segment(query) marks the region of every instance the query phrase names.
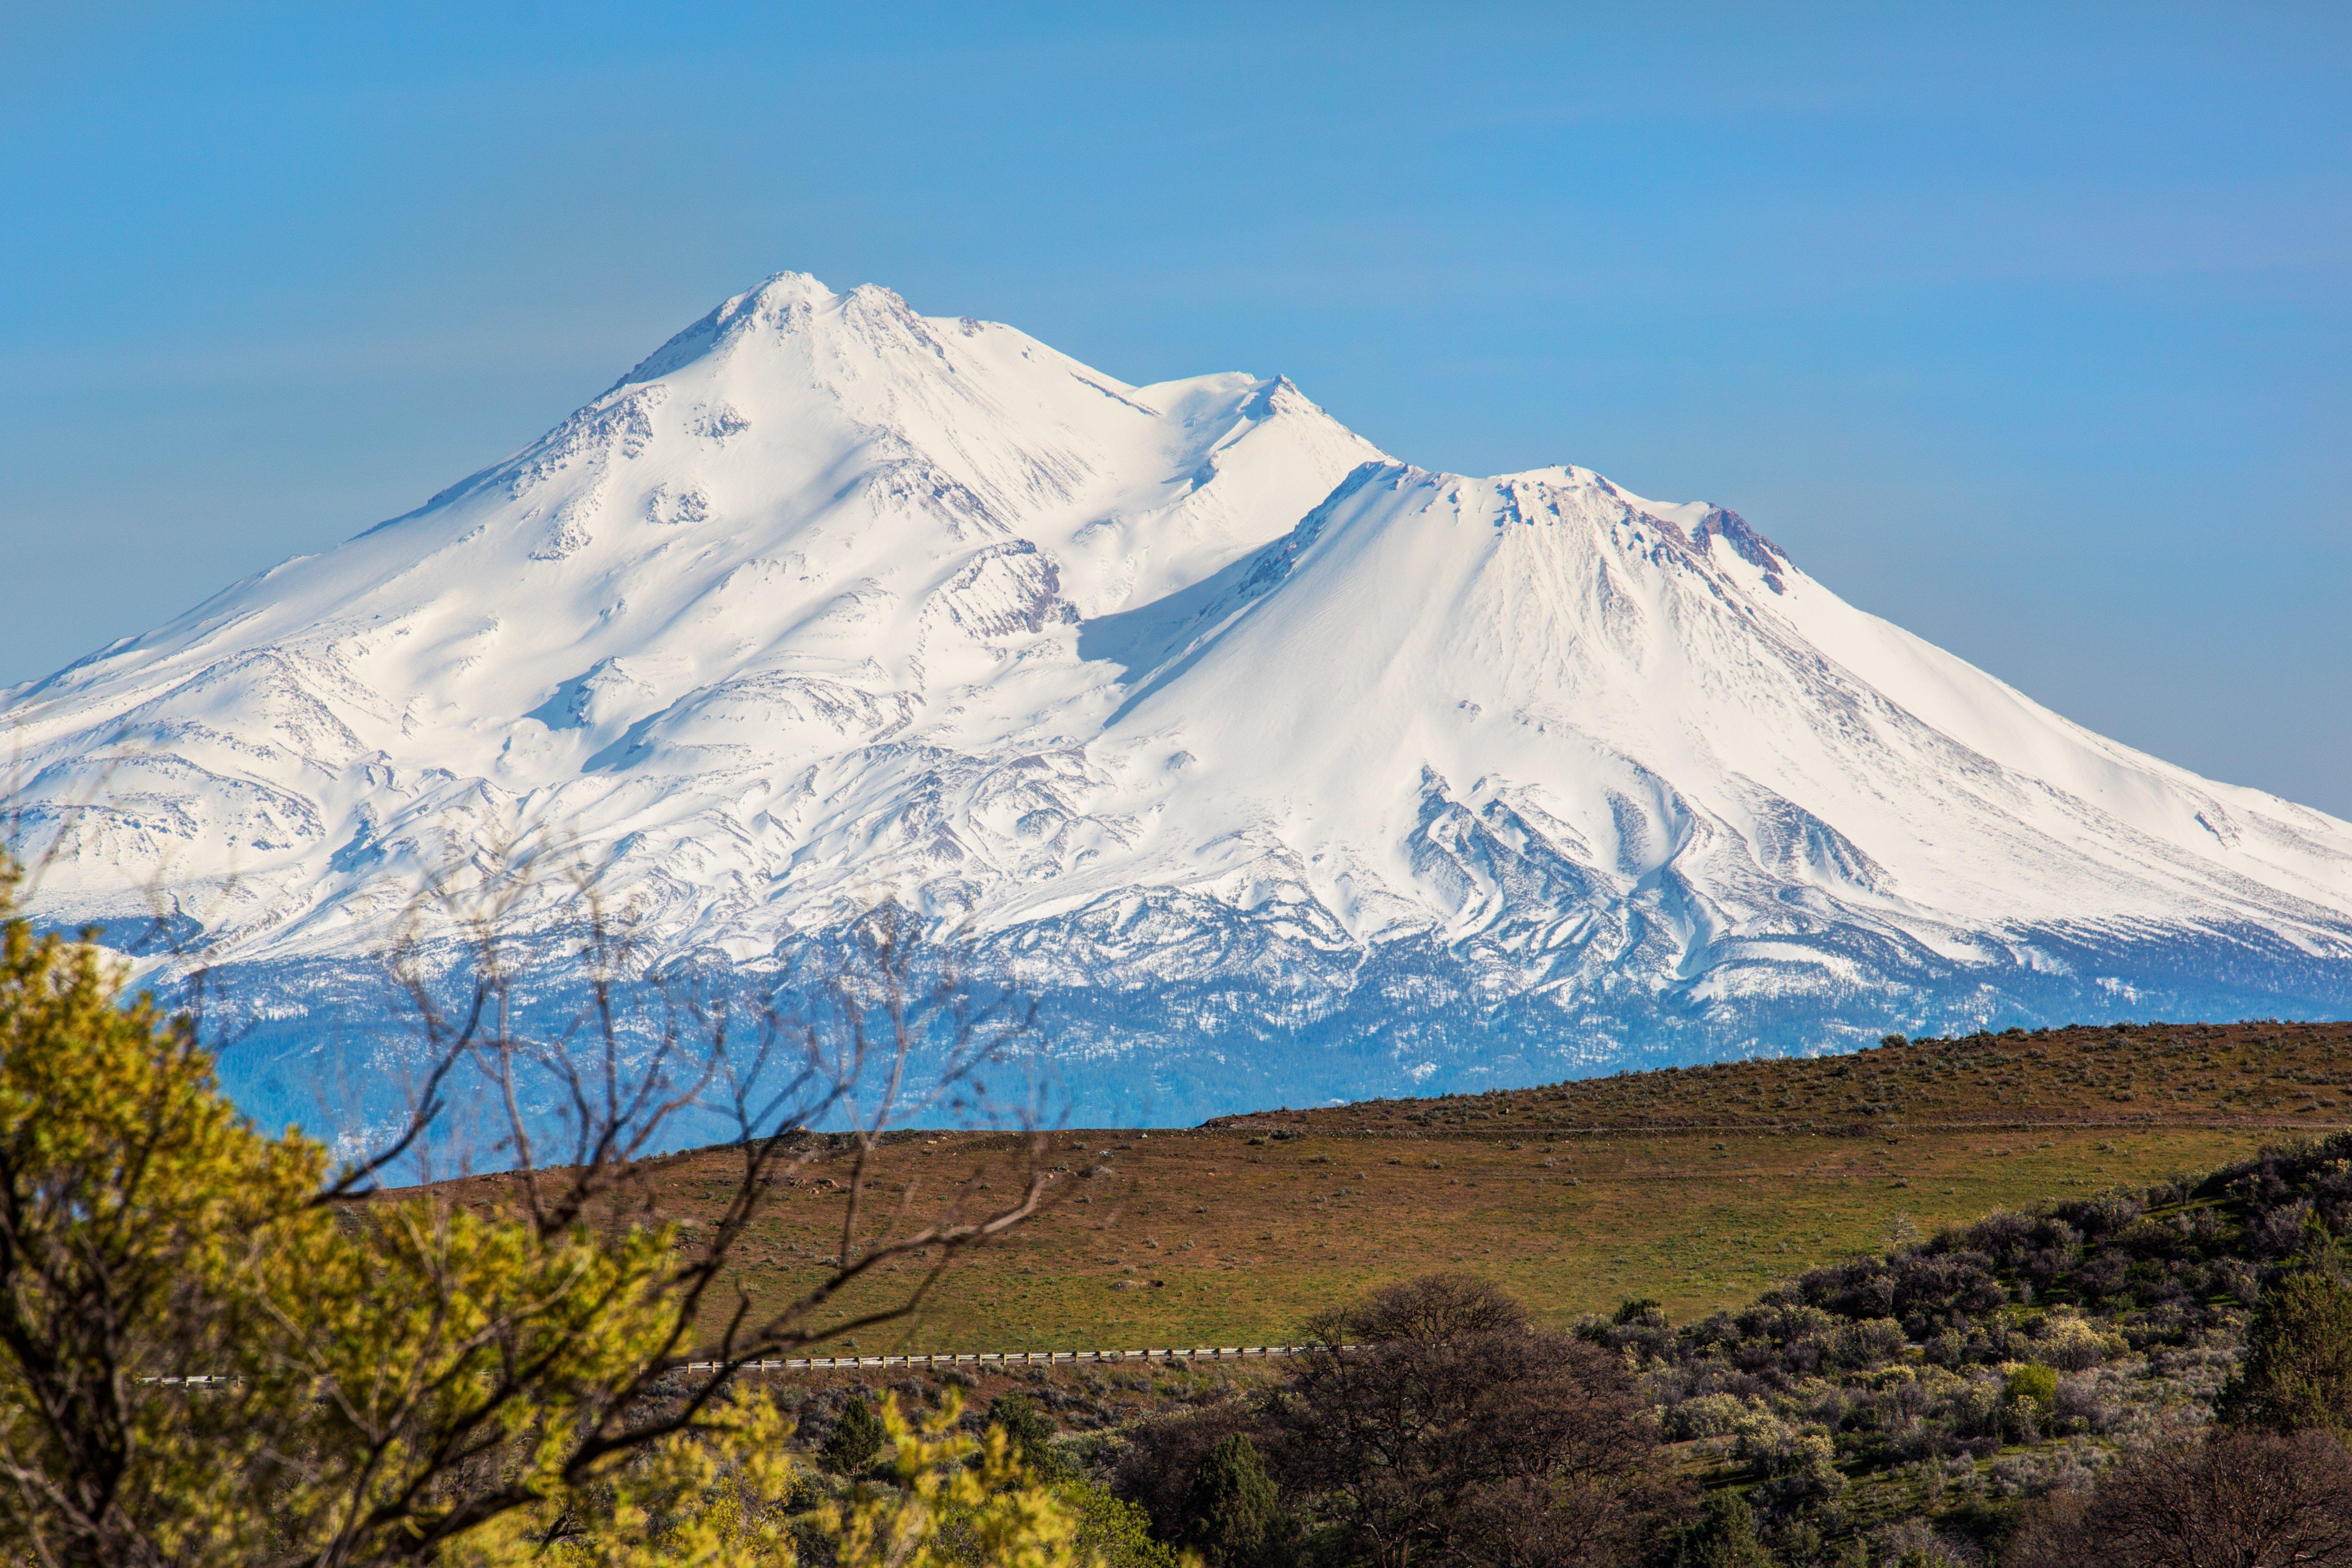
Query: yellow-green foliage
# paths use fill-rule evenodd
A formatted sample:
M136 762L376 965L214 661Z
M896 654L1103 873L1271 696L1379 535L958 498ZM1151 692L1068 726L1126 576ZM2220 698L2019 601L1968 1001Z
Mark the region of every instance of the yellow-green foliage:
M328 1152L296 1131L266 1137L224 1100L191 1029L142 998L123 1005L121 972L89 945L37 934L16 912L16 868L0 861L0 1560L110 1563L390 1563L751 1565L793 1562L796 1532L825 1539L841 1568L956 1563L1055 1568L1078 1561L1068 1510L991 1434L985 1445L954 1434L952 1406L915 1426L887 1407L898 1483L820 1502L787 1453L790 1425L763 1396L697 1398L659 1380L688 1348L693 1317L666 1226L611 1232L475 1214L434 1194L359 1203L330 1201Z
M1054 1485L1055 1494L1072 1517L1076 1546L1082 1560L1108 1568L1198 1568L1199 1558L1153 1538L1147 1511L1094 1484L1067 1479Z
M2029 1363L2018 1366L2007 1375L2003 1391L2004 1402L2021 1400L2030 1403L2045 1416L2054 1406L2058 1382L2054 1370L2049 1366Z
M443 1559L452 1568L502 1568L531 1562L555 1568L780 1568L798 1562L803 1548L836 1568L1183 1568L1184 1559L1145 1537L1132 1509L1089 1487L1048 1484L1020 1460L1002 1427L979 1439L958 1431L961 1400L952 1392L937 1411L912 1421L887 1396L878 1413L894 1453L889 1483L851 1482L819 1495L822 1478L800 1466L785 1448L792 1426L762 1394L731 1405L698 1436L672 1439L619 1469L605 1488L551 1500L477 1532Z
M599 1482L556 1489L529 1507L507 1513L458 1539L439 1559L450 1568L502 1568L529 1562L561 1568L762 1568L795 1563L793 1505L805 1495L803 1477L785 1447L792 1426L762 1395L730 1405L701 1433L674 1436L612 1468Z
M222 1558L257 1546L266 1529L241 1497L253 1480L281 1481L285 1467L270 1435L240 1417L256 1407L306 1416L308 1381L260 1350L282 1333L289 1259L317 1257L331 1246L331 1219L311 1203L327 1167L323 1150L304 1139L262 1139L215 1092L211 1063L183 1025L163 1018L147 999L119 1008L121 982L90 947L45 936L13 917L0 926L0 1434L13 1485L0 1484L0 1540L90 1547L89 1535L144 1534L166 1559ZM191 1370L244 1373L246 1383L222 1398L159 1393L137 1380ZM0 864L0 917L13 913L16 868ZM115 1420L94 1419L79 1404L93 1397L121 1402Z
M1069 1568L1081 1560L1076 1548L1076 1522L1063 1502L1020 1461L1003 1428L991 1426L983 1440L956 1431L961 1401L951 1392L940 1409L918 1424L908 1421L893 1398L885 1398L879 1413L895 1447L895 1487L855 1489L846 1500L827 1500L811 1515L817 1532L829 1542L842 1568L887 1564L892 1568L950 1568L976 1563L1012 1568Z

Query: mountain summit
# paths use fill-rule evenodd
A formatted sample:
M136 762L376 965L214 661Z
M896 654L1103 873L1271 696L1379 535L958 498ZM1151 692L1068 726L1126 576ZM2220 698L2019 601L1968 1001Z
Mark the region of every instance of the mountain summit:
M1256 1102L1507 1083L1614 1066L1835 1046L1885 1032L2157 1014L2340 1014L2352 1000L2352 826L2255 791L2210 783L2074 726L1979 670L1837 599L1733 511L1646 500L1577 467L1475 479L1393 462L1282 381L1228 374L1129 387L1001 324L919 317L893 293L785 274L722 304L530 447L338 548L245 580L169 625L11 692L25 845L56 851L38 897L47 917L133 929L163 898L195 958L225 968L286 1050L362 1033L368 984L431 868L558 826L653 953L681 961L774 966L886 894L954 932L970 963L1038 994L1083 1117L1178 1120ZM268 1047L229 1070L250 1101L272 1102Z

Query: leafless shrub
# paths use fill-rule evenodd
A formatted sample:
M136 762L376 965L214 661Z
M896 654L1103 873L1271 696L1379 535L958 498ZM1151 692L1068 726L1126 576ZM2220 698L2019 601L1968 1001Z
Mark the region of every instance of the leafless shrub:
M905 1319L961 1253L1014 1227L1043 1204L1048 1185L1037 1107L991 1103L982 1074L1029 1042L1034 1010L1015 995L983 996L958 963L953 942L928 939L919 921L892 900L869 905L810 969L777 979L656 963L626 912L608 910L592 865L560 838L524 835L490 856L455 857L417 892L388 962L413 1013L415 1072L404 1126L343 1173L326 1201L360 1197L404 1163L417 1175L454 1174L484 1163L509 1171L527 1222L550 1237L591 1218L610 1226L652 1213L646 1156L683 1142L722 1143L731 1150L731 1177L674 1283L683 1308L677 1355L719 1363L697 1384L714 1387L739 1365ZM825 1148L807 1133L826 1126L850 1145L846 1203L829 1275L780 1309L762 1313L726 1281L743 1235ZM892 1129L941 1115L1011 1119L1029 1142L1003 1194L974 1172L959 1188L928 1194L910 1183L886 1211L871 1196ZM862 1277L908 1257L929 1262L914 1287L846 1321L818 1322L824 1310ZM685 1337L721 1308L724 1325L709 1343Z
M1111 1479L1118 1494L1145 1510L1161 1540L1181 1540L1186 1526L1185 1504L1194 1479L1213 1447L1234 1434L1255 1434L1259 1425L1259 1411L1245 1403L1231 1401L1151 1420L1134 1429L1121 1447Z
M1431 1558L1467 1563L1559 1564L1617 1561L1635 1550L1671 1506L1672 1489L1663 1479L1655 1423L1620 1358L1570 1334L1533 1327L1521 1307L1492 1284L1462 1275L1435 1275L1381 1290L1360 1305L1324 1314L1309 1323L1311 1345L1266 1408L1264 1431L1270 1469L1292 1493L1318 1498L1355 1548L1383 1566Z
M2263 1433L2229 1432L2200 1441L2179 1441L2144 1450L2115 1465L2090 1488L2054 1495L2030 1515L2001 1556L2005 1568L2283 1568L2288 1564L2329 1568L2352 1563L2352 1457L2335 1438L2310 1431L2288 1438Z

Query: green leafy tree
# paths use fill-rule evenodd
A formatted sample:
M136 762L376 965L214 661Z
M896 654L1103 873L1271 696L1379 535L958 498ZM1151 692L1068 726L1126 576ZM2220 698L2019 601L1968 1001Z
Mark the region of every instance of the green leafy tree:
M2005 1381L2004 1400L2022 1399L2031 1403L2045 1415L2054 1407L2058 1378L2053 1368L2036 1363L2030 1363L2018 1367Z
M2249 1328L2246 1352L2240 1371L2223 1390L2216 1417L2227 1426L2289 1434L2314 1429L2352 1441L2352 1288L2321 1269L2305 1268L2283 1276L2266 1291Z
M1222 1438L1210 1451L1196 1474L1185 1501L1184 1543L1199 1552L1211 1568L1271 1568L1286 1558L1293 1525L1250 1437L1239 1432Z
M2017 1368L2005 1380L2001 1402L2001 1421L2008 1436L2015 1441L2028 1443L2039 1441L2055 1408L2057 1380L2054 1369L2040 1363L2027 1363Z

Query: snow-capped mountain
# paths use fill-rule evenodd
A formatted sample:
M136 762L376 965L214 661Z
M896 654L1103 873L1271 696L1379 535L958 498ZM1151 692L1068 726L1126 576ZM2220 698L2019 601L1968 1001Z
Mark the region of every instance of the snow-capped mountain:
M163 899L195 957L228 968L280 1050L365 1037L368 984L425 870L541 827L575 844L653 954L759 970L889 894L950 931L970 963L1039 995L1083 1114L1172 1120L1261 1102L1531 1079L1627 1064L1839 1045L1889 1030L2169 1014L2340 1014L2352 1000L2352 826L2255 791L2212 783L2096 736L1822 588L1732 511L1645 500L1576 467L1475 479L1391 461L1283 382L1228 374L1129 387L997 323L918 317L895 294L785 274L725 303L530 447L338 548L241 582L170 625L8 693L25 847L54 847L42 911L132 930ZM283 1088L259 1046L229 1079L266 1103Z

